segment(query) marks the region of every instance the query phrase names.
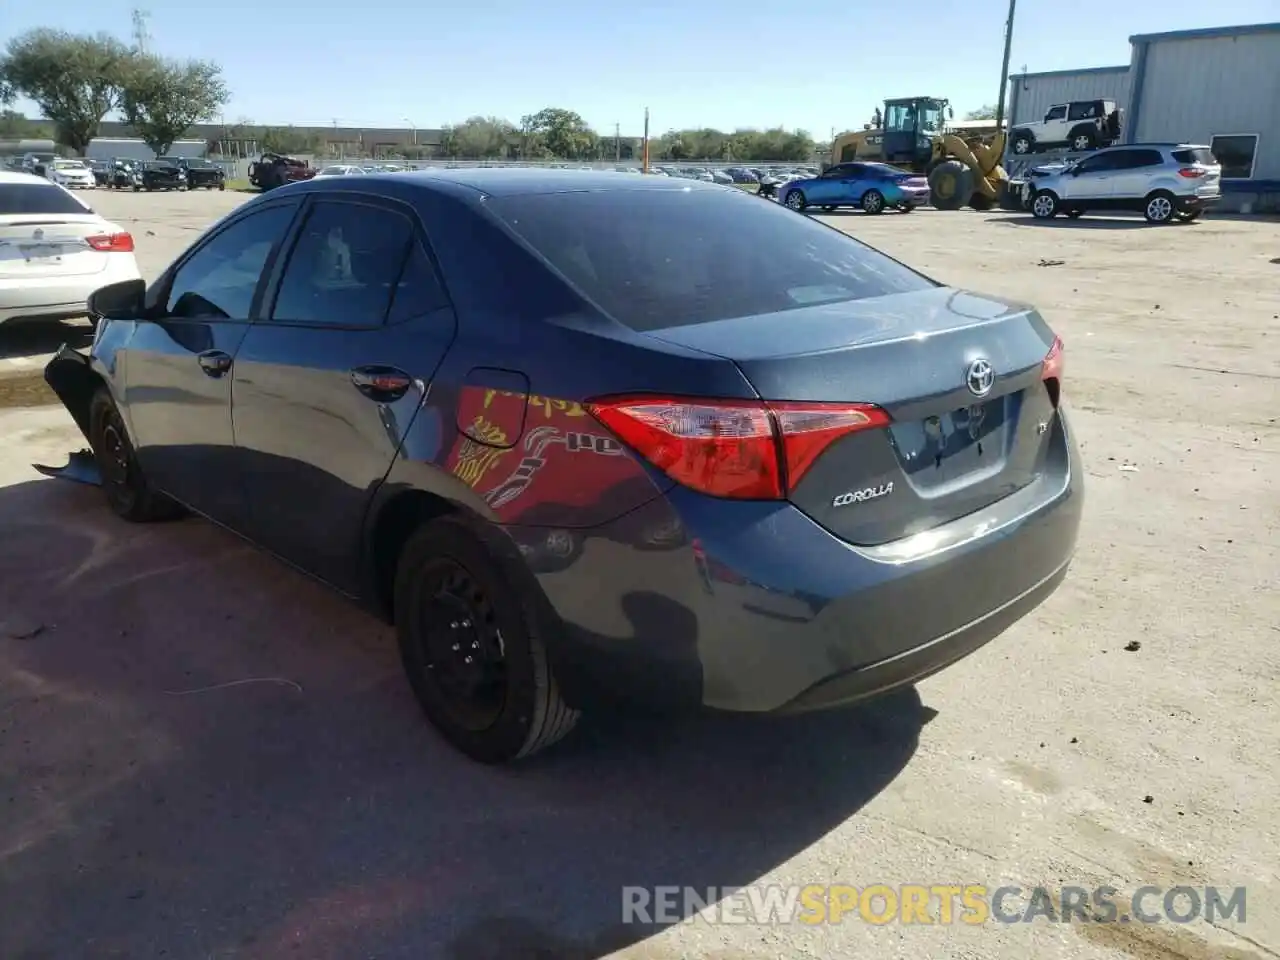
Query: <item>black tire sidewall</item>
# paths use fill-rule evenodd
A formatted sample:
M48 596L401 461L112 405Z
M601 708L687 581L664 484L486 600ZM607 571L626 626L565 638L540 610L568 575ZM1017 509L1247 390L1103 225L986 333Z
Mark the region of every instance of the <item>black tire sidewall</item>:
M513 583L506 566L466 523L449 518L426 523L406 544L397 567L394 590L395 622L405 674L426 716L450 743L472 758L485 763L502 763L520 756L534 725L539 691L539 668L530 626L536 615L526 593ZM507 679L506 701L496 722L484 731L472 731L458 723L440 701L435 687L429 679L418 631L417 609L429 596L435 574L454 563L464 568L487 595L502 635Z
M104 388L95 393L90 405L90 433L91 445L102 480L102 487L113 512L125 519L135 519L138 515L146 493L139 485L139 473L132 445L121 417L113 400ZM128 459L128 482L122 487L108 482L104 436L106 428L112 421L119 433Z

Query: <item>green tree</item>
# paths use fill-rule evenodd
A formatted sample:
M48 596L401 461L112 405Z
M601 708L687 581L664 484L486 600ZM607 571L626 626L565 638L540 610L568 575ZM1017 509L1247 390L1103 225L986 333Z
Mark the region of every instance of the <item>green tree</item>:
M157 154L163 154L195 124L213 119L230 98L219 65L206 61L175 62L152 57L138 59L123 85L120 107L133 131Z
M97 134L103 117L119 105L123 88L138 58L124 43L106 34L80 35L61 30L38 28L10 40L0 61L0 90L10 96L22 95L36 103L44 116L54 124L56 141L81 153Z
M499 118L474 116L459 124L445 128L442 137L442 149L447 156L477 159L499 158L508 156L510 150L516 146L520 138L519 133L512 124Z
M39 121L25 117L23 113L10 109L2 109L0 113L0 138L21 139L52 139L52 132L48 126Z
M257 138L262 151L287 155L313 153L317 145L314 138L291 127L264 127Z
M527 153L542 147L553 156L566 159L579 159L596 156L598 152L599 138L586 124L580 115L567 109L550 107L521 118L520 129L524 149Z
M965 117L966 120L994 120L996 115L996 107L989 104L968 112Z

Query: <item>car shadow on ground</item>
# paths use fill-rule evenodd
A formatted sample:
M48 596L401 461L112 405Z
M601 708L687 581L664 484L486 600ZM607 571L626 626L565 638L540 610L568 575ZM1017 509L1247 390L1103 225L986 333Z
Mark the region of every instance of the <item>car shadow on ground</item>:
M88 319L62 322L19 322L0 325L0 360L18 357L35 356L54 353L64 342L76 349L87 348L91 343L95 328Z
M1057 229L1123 230L1138 229L1154 229L1157 225L1150 224L1143 218L1133 218L1094 216L1084 216L1074 219L1061 216L1050 219L1038 219L1028 214L1020 217L990 217L986 222L999 223L1012 226ZM1176 227L1195 227L1202 221L1193 221L1189 223L1176 222L1165 225Z
M0 489L0 801L0 888L7 920L0 928L0 956L406 956L477 960L592 960L655 934L659 923L623 923L623 887L678 885L704 890L750 884L845 822L890 783L914 754L921 725L932 716L913 688L851 710L784 718L704 717L677 722L618 715L589 717L575 734L550 752L510 768L483 768L453 753L425 723L402 678L391 631L353 605L203 520L140 527L109 515L98 490L63 481L37 479ZM666 957L653 943L646 957Z

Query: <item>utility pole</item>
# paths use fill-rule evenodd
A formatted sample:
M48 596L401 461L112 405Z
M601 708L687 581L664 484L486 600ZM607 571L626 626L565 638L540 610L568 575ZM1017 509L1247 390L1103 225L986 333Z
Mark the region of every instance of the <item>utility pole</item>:
M646 107L644 113L643 141L642 150L642 171L645 175L649 173L649 133L650 125L649 108Z
M621 157L620 124L615 122L615 162L620 162Z
M147 55L150 37L148 29L148 21L151 15L148 10L134 8L132 12L132 33L136 52L141 55Z
M1005 105L1008 90L1009 70L1013 32L1016 0L1009 0L1008 17L1006 24L1000 87L995 118L997 135L1003 129Z

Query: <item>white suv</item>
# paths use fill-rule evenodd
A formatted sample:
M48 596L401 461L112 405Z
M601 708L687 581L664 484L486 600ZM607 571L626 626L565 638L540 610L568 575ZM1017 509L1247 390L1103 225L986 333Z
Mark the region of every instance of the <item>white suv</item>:
M1113 144L1119 140L1121 132L1121 112L1114 101L1105 99L1093 99L1056 104L1049 107L1041 121L1018 124L1011 129L1010 138L1012 152L1017 155L1027 155L1052 147L1064 146L1074 151L1079 152Z
M1023 187L1023 201L1037 219L1051 219L1059 213L1075 218L1089 211L1104 212L1119 210L1141 211L1149 222L1160 224L1176 219L1185 222L1197 219L1206 207L1220 200L1221 168L1208 146L1203 145L1158 143L1127 145L1102 149L1062 168L1034 175Z

